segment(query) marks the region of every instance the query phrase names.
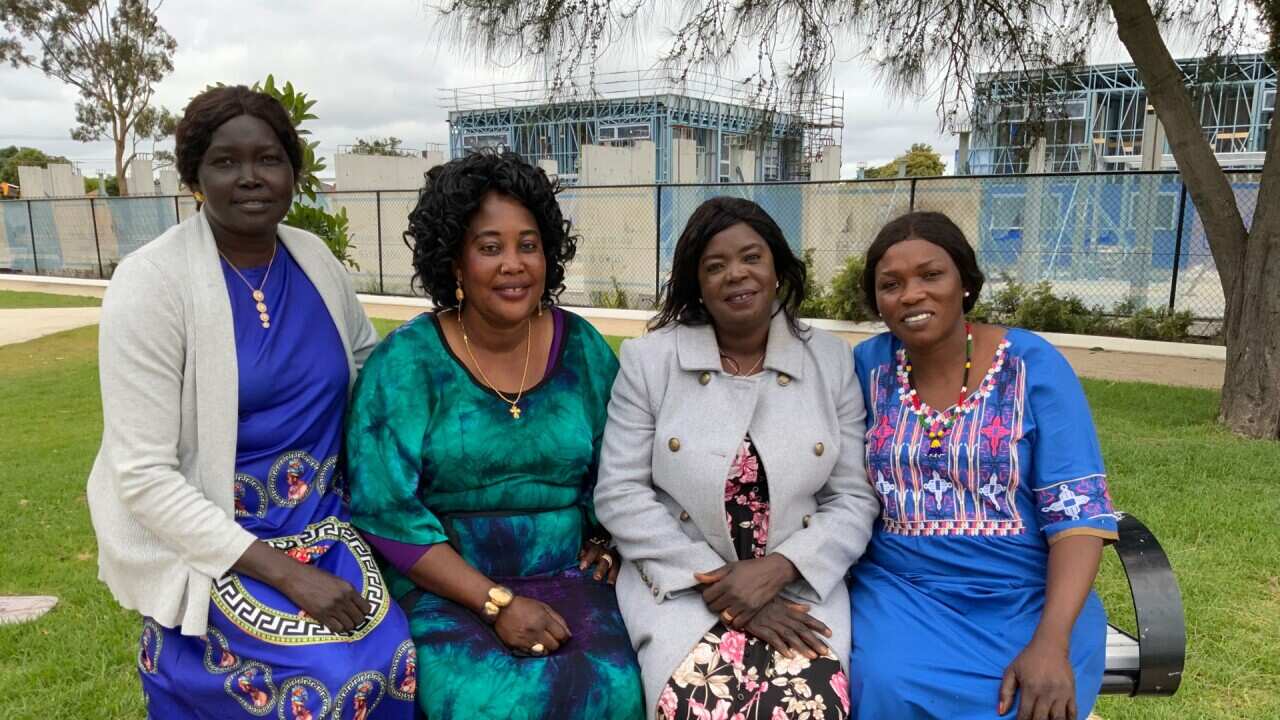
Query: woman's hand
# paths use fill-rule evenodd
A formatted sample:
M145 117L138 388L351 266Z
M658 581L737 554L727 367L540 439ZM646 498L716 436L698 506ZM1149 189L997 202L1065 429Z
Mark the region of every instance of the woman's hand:
M1016 691L1021 691L1017 720L1076 720L1077 716L1073 668L1069 661L1068 646L1039 641L1034 638L1005 670L1000 689L997 712L1002 715L1012 709Z
M349 633L362 623L371 611L371 606L355 589L350 583L323 570L290 560L295 566L285 577L277 588L307 615L337 633Z
M782 555L772 554L764 557L733 562L706 573L695 573L695 579L705 586L701 594L708 609L719 615L726 625L739 629L745 628L754 615L775 598L778 592L798 577L798 572L792 563Z
M774 650L788 657L793 657L797 653L812 659L828 654L830 650L822 638L831 636L831 631L827 626L809 614L810 606L789 602L775 598L755 613L745 627L745 631L769 644Z
M596 581L606 581L611 585L615 584L619 571L620 556L616 549L607 548L601 543L588 541L584 543L579 555L579 570L585 570L594 565L595 569L593 576Z
M513 650L538 655L553 653L572 636L565 620L549 606L539 601L522 596L515 596L510 604L501 610L495 623L494 628L502 642ZM533 647L538 644L542 644L542 652L536 652Z

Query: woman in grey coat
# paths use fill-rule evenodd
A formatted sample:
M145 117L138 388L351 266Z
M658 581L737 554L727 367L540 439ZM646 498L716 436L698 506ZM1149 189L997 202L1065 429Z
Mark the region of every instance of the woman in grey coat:
M641 665L647 704L663 720L694 717L846 718L848 711L849 606L843 578L865 547L879 506L863 472L864 406L847 345L836 336L798 323L795 313L804 294L805 270L774 221L755 202L716 197L696 209L678 242L663 306L646 336L622 344L621 369L612 392L595 497L597 516L611 533L624 559L617 583L619 603Z

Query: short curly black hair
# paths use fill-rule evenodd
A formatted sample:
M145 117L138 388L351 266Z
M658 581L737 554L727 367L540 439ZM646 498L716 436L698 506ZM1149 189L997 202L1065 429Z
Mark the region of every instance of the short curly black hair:
M962 302L963 311L969 313L978 301L985 279L977 260L975 252L962 231L946 214L929 211L915 211L900 216L888 222L879 232L866 253L863 275L864 302L872 312L879 314L876 297L875 272L880 261L891 246L910 239L921 239L941 247L951 258L958 270L963 288L968 292Z
M190 100L175 131L175 151L176 165L181 180L189 189L198 186L198 170L215 132L221 125L241 115L248 115L258 118L268 125L280 142L294 172L295 181L301 178L303 161L300 141L288 113L279 101L267 94L252 90L244 85L211 87Z
M437 310L456 307L454 263L461 255L466 230L488 192L497 192L515 199L528 209L537 222L546 263L545 285L541 300L548 304L554 303L562 292L566 265L575 257L578 238L570 233L571 224L563 215L556 197L561 188L544 171L513 152L487 148L429 169L425 177L425 186L416 206L411 212L404 240L413 253L414 281L431 299Z

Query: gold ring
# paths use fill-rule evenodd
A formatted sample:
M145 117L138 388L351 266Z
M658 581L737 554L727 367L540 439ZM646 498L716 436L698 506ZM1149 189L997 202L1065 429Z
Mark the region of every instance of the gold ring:
M611 554L606 552L601 556L601 560L605 561L608 565L609 568L612 568L614 564L613 558Z
M734 620L734 616L727 610L720 612L721 619L727 624L731 624Z
M545 653L545 646L541 643L536 643L531 646L530 650L533 654L537 655L541 655Z

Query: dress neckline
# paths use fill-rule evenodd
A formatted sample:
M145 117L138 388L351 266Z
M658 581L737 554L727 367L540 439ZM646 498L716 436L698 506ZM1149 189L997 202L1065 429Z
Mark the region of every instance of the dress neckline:
M473 373L456 353L447 340L437 311L432 313L431 321L441 345L452 360L470 380L473 386L494 397L501 398L500 393L514 396L519 391L498 390L485 384ZM553 324L552 352L556 354L551 358L541 379L536 383L523 391L522 396L527 397L547 384L559 370L562 364L561 360L568 344L563 337L557 346ZM561 312L559 308L553 305L548 310L553 313ZM569 324L566 320L563 331L566 335L569 331Z

